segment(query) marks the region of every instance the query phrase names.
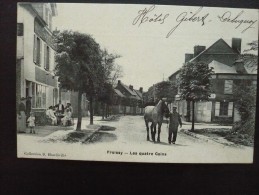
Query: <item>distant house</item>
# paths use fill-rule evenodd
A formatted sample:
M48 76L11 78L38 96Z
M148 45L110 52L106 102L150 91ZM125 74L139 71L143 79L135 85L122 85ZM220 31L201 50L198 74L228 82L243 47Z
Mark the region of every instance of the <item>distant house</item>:
M233 96L234 87L242 82L246 82L248 85L251 84L257 85L257 71L252 70L244 64L242 60L237 60L241 50L241 39L233 38L232 41L232 48L222 39L220 39L213 44L208 48L204 46L194 46L194 54L185 54L185 63L190 62L203 62L208 63L209 67L213 67L214 73L211 79L212 87L212 93L210 97L209 101L204 101L196 102L195 109L195 122L208 122L231 123L240 119L235 104L235 98L237 98ZM191 114L192 113L191 108L192 108L191 103L180 99L180 89L178 89L178 94L176 95L174 104L177 104L179 113L181 114L183 119L187 121L190 121L192 117ZM177 81L179 77L180 70L178 70L169 77L169 80L173 81Z
M116 88L115 86L115 91L116 97L120 99L120 102L118 106L119 107L118 109L119 113L128 114L142 114L143 112L143 88L138 89L140 90L135 90L132 85L126 86L128 85L123 84L119 79Z

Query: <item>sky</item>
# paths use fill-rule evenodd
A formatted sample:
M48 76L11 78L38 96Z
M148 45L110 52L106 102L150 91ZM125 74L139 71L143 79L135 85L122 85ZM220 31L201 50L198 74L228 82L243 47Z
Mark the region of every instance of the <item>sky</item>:
M217 8L161 5L99 4L81 4L77 3L63 4L57 3L58 16L53 18L54 25L59 30L71 30L92 35L102 48L106 48L111 53L119 54L121 57L115 62L123 68L123 77L119 79L126 85L133 85L134 89L138 89L142 86L145 92L149 87L158 82L168 79L169 76L180 68L184 62L185 53L193 53L193 47L196 45L203 45L207 48L222 37L231 47L231 42L232 38L242 38L242 51L247 48L247 43L258 39L258 10L252 9ZM153 20L141 23L143 15L139 15L146 8L147 12L145 16L148 20ZM167 34L178 25L178 26L168 38ZM134 18L137 23L133 26ZM155 22L154 19L161 15ZM183 17L187 20L182 22ZM141 16L137 22L138 16ZM195 21L189 21L196 19Z

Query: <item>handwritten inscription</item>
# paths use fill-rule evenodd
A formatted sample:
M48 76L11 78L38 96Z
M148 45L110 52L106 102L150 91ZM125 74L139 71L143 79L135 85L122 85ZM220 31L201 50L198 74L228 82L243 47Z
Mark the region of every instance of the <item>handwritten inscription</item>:
M253 28L254 28L253 26L257 21L258 20L253 20L241 18L241 17L244 13L243 9L242 11L235 16L233 17L231 12L229 11L228 11L224 13L220 16L218 16L218 17L220 21L221 22L225 22L235 24L237 24L238 25L234 28L237 29L242 26L245 26L243 30L242 29L242 33L246 32L248 29Z
M244 18L244 13L246 12L242 10L241 12L236 15L233 14L229 11L224 12L222 15L218 15L216 19L211 16L209 12L204 12L203 7L200 7L195 11L186 12L188 11L181 12L178 16L177 14L175 18L176 25L173 26L166 35L166 38L168 38L179 28L180 28L183 23L192 23L196 24L200 26L205 26L210 22L214 21L218 21L224 23L228 23L236 25L234 29L241 29L242 34L243 33L252 28L254 28L254 26L257 21L258 20L248 19ZM145 8L138 11L138 15L133 19L132 25L135 25L139 27L144 25L144 23L157 23L162 25L169 22L169 13L163 13L157 12L155 5L153 5L148 8Z
M142 10L139 10L138 13L137 17L134 19L132 24L140 26L142 24L147 22L151 23L151 22L155 23L164 24L164 23L167 17L168 19L169 14L165 14L165 15L161 13L160 14L152 13L155 8L155 5L153 5L148 9L146 8Z
M200 15L202 10L202 7L200 7L196 12L192 12L188 13L189 12L183 12L177 16L176 21L178 24L171 29L167 35L166 38L169 38L174 31L184 22L200 23L203 27L206 23L208 19L209 13L203 14L205 15Z

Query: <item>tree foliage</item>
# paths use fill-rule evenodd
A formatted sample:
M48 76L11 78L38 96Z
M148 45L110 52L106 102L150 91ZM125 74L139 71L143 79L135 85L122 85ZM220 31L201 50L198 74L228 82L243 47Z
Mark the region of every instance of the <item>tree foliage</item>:
M257 71L258 65L258 55L254 54L257 50L258 52L258 40L255 41L253 41L247 44L247 45L251 47L250 48L243 51L245 52L239 56L239 59L242 59L244 63L245 67L253 71Z
M71 31L64 31L56 35L57 53L55 57L56 63L55 73L59 77L59 81L62 88L76 91L81 90L85 91L89 88L90 80L95 87L98 84L103 76L104 69L101 65L102 60L101 55L101 50L99 44L89 35Z
M192 127L191 131L194 131L194 108L195 102L200 100L202 101L206 101L209 99L211 92L211 85L210 80L211 76L213 73L213 68L209 68L208 64L201 62L197 62L195 63L185 63L181 69L180 72L179 80L178 80L181 91L180 90L181 99L184 99L192 102Z
M207 64L202 62L198 62L196 63L188 63L184 64L180 71L179 83L181 91L181 98L187 100L193 101L204 100L208 100L209 97L211 93L211 85L210 80L211 76L213 73L213 68L209 68Z
M233 129L233 130L242 134L247 134L253 136L254 134L255 127L256 101L256 86L251 84L252 83L248 81L244 82L244 81L239 84L240 85L235 85L233 94L236 99L235 103L241 118L241 120L234 124ZM254 41L248 44L251 48L249 49L244 51L245 53L239 56L242 60L243 59L245 65L249 68L254 68L254 70L257 70L258 62L258 57L257 55L246 53L249 52L254 51L258 51L258 41Z
M153 100L153 102L157 102L157 100L159 100L163 98L166 98L167 100L167 102L171 102L174 100L174 96L175 96L177 92L177 88L175 83L171 81L164 81L157 83L150 87L145 95L147 103L149 102L150 104Z
M77 32L69 31L64 31L56 34L55 42L56 40L57 49L55 57L56 63L55 72L56 76L58 76L60 84L60 87L64 89L78 91L78 105L80 105L82 93L86 93L87 95L91 97L95 95L102 85L104 74L104 69L102 65L102 55L100 47L98 43L89 35ZM81 106L78 106L78 119L77 130L81 130Z

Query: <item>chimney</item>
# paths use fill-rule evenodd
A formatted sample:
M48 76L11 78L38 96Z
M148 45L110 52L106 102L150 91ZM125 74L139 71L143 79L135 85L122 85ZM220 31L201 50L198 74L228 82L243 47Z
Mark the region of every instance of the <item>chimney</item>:
M232 38L232 49L240 54L241 52L241 39L239 38Z
M118 80L118 85L122 84L121 83L121 80Z
M130 90L134 91L133 90L133 86L131 85L129 85Z
M205 46L201 46L197 45L195 46L194 47L194 56L192 57L195 57L200 54L200 53L206 49L206 47Z
M185 56L185 63L189 61L193 58L194 55L192 54L186 53Z
M143 92L143 87L140 87L139 90L142 94Z

